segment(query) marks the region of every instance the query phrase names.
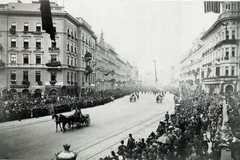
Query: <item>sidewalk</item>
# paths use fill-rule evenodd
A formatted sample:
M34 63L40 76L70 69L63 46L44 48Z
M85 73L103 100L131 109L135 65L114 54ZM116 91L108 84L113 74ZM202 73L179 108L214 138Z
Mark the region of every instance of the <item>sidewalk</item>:
M4 122L0 123L0 131L2 131L8 129L20 127L34 124L50 121L55 121L51 119L53 118L52 117L51 115L47 115L49 116L45 116L36 118L23 119L20 121L17 120ZM73 111L68 112L62 113L60 114L67 115L72 114Z
M52 120L52 116L50 115L45 116L36 118L23 119L20 121L16 120L12 121L8 121L0 123L0 131L2 131L8 129L20 127L29 125L36 124L49 121L55 121L53 120ZM118 99L116 99L113 103L122 103L122 101L123 101L127 98L128 98L126 95L125 97ZM60 113L63 115L68 116L74 113L74 111L70 111L68 112ZM112 103L112 102L108 103L104 104L106 105ZM84 110L88 108L83 108L85 109L81 109ZM97 107L96 105L95 107Z

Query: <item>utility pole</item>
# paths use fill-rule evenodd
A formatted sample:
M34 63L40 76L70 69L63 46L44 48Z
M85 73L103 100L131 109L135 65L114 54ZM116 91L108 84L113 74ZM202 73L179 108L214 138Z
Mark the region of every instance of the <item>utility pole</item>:
M155 83L157 86L157 80L158 82L157 75L156 64L156 60L153 60L155 69Z

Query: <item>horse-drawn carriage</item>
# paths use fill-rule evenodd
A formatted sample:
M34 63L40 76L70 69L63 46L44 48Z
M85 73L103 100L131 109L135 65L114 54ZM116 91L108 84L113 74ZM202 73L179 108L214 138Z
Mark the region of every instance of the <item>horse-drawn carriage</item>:
M58 126L60 127L61 131L65 132L66 130L66 124L68 128L68 129L72 129L72 131L74 126L75 126L80 129L81 125L89 126L91 121L90 118L89 114L82 114L78 112L75 112L73 115L67 116L60 114L59 115L55 114L52 115L52 119L55 119L56 125L56 133L58 130Z
M78 128L82 127L80 126L82 125L89 126L91 121L90 118L89 114L83 114L81 115L72 115L68 117L68 122L69 120L68 127L71 128L73 130L74 125Z
M162 95L158 95L156 98L156 102L158 103L162 103L163 98Z
M133 93L130 97L130 102L136 102L137 96Z

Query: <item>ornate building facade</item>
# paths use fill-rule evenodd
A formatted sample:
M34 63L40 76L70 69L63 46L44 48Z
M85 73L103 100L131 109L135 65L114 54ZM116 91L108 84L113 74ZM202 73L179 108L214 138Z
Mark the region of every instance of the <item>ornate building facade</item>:
M181 87L181 89L185 89L186 90L181 92L183 93L190 92L197 89L201 84L201 79L200 75L201 67L203 42L200 39L203 33L201 33L199 37L194 40L192 44L192 47L186 55L184 55L184 56L180 63L180 77L179 84Z
M78 96L86 94L89 90L96 89L102 90L107 89L113 89L117 87L116 78L119 73L114 72L121 68L127 67L122 63L118 63L117 54L112 47L104 43L103 36L98 44L97 37L89 24L81 18L75 18L66 12L63 7L59 6L55 2L50 2L53 24L56 30L55 41L51 41L50 36L42 28L42 22L40 8L40 4L37 0L31 3L16 3L0 4L0 94L7 92L20 95L29 94L36 96L48 95L59 96L73 95ZM107 82L108 86L101 85L102 82ZM109 76L103 75L107 73L110 74Z
M125 87L131 83L131 85L134 81L134 85L138 80L138 69L136 66L135 68L128 62L122 59L119 54L117 54L114 48L110 45L105 42L103 36L103 31L97 44L96 45L97 49L96 50L96 56L96 86L97 90L101 90L114 89L118 88Z
M239 44L240 30L239 28L240 24L239 20L240 14L240 2L234 1L227 2L222 2L222 12L219 16L216 22L205 32L202 35L198 41L199 43L199 48L194 53L192 48L187 57L184 58L181 62L181 82L187 81L185 80L192 76L192 69L196 70L196 69L200 68L199 79L200 84L203 90L210 94L219 93L224 93L236 91L240 90L239 74L240 76L239 67L240 63L239 58L239 52L240 48ZM194 63L195 59L197 59L197 63ZM191 81L188 82L192 83Z
M218 19L211 27L202 37L204 44L202 58L202 73L201 71L202 79L202 85L203 89L209 93L231 92L240 90L239 81L239 73L240 75L239 68L239 52L240 48L239 44L240 30L239 28L240 24L239 20L240 14L240 2L234 1L228 2L222 2L222 12L219 16Z

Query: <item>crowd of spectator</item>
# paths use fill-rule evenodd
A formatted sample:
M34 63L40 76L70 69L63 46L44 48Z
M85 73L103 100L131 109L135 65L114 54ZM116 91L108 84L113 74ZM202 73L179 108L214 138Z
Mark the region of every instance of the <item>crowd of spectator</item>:
M110 102L114 100L122 97L131 93L133 89L122 88L122 89L109 90L101 91L94 91L88 92L85 96L81 97L73 97L69 96L59 97L51 97L47 95L41 97L35 98L30 96L26 96L9 99L1 100L0 103L0 122L15 120L19 120L29 118L37 118L41 116L51 115L53 113L60 113L70 111L75 107L85 108L98 106L99 105L103 105Z
M173 114L166 113L164 121L160 121L155 133L154 131L146 138L140 138L138 142L134 139L132 134L130 133L126 145L122 139L120 146L115 151L111 151L111 155L104 157L99 160L117 160L121 159L126 160L198 160L220 160L221 154L221 148L229 145L232 155L233 160L239 160L240 156L238 151L240 142L238 138L235 137L226 139L222 137L221 129L223 118L222 112L224 99L222 95L209 95L201 93L202 94L192 95L183 99L180 102L178 97L174 97L175 105L175 110ZM234 114L234 120L239 119L239 113L233 111L230 106L229 114ZM227 101L230 101L229 96ZM235 122L234 125L238 125Z

